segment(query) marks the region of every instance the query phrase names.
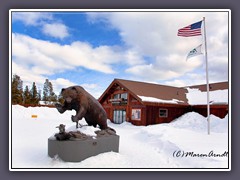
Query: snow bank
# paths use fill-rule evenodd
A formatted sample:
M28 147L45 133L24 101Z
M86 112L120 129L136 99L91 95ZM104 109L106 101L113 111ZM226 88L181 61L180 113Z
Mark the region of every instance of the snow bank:
M194 88L187 88L188 92L187 94L186 92L186 96L188 100L188 103L192 105L200 105L207 104L207 92L203 92L198 89ZM228 104L228 90L218 90L214 91L209 91L209 94L210 102L215 103L219 103Z
M187 113L176 119L170 123L172 127L182 128L200 132L206 132L207 130L207 118L195 112L189 112L191 113ZM213 115L210 115L210 122L211 132L220 132L218 133L226 132L227 134L228 130L228 115L224 118L222 119L217 117Z
M228 157L208 157L204 158L198 157L188 157L180 158L173 155L177 152L181 152L208 153L212 151L221 154L228 150L228 134L227 130L228 120L228 115L222 120L211 115L212 134L208 136L205 128L206 124L206 119L197 113L188 113L177 119L172 123L147 126L135 126L127 122L120 124L114 124L108 121L108 125L115 129L120 138L120 142L119 153L111 152L103 153L78 163L72 163L64 162L57 157L53 158L48 157L47 152L47 142L48 138L58 132L57 126L60 124L65 124L67 130L74 130L76 124L71 121L71 116L76 111L68 111L60 115L55 108L40 107L28 108L16 105L12 106L12 119L9 120L12 122L12 141L10 140L12 147L12 154L10 154L12 159L12 168L66 168L228 168ZM79 130L92 134L96 128L84 126ZM38 116L36 118L31 118L32 113ZM80 124L87 124L83 119Z

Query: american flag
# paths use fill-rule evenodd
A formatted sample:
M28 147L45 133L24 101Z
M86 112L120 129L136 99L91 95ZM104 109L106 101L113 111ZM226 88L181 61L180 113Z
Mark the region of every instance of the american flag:
M188 26L185 27L178 30L178 34L176 35L186 37L197 36L202 35L201 32L201 27L202 21L198 21L200 22L197 22Z

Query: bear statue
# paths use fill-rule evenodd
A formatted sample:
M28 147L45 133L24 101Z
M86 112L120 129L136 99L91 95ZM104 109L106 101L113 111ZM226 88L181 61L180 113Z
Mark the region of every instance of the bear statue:
M58 103L54 105L60 113L64 113L67 110L74 110L76 111L76 115L71 117L72 121L77 123L76 124L76 128L78 128L78 121L84 118L89 126L94 126L95 128L98 124L101 130L110 129L112 129L107 126L107 115L104 109L100 103L90 94L82 87L80 86L70 86L72 87L64 88L62 89L61 94L64 100L64 101L63 105Z

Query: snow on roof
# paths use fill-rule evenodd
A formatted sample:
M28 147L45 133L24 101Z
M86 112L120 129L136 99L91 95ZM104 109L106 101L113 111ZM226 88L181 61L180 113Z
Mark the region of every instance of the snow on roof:
M174 104L178 104L178 102L182 102L184 101L180 101L176 99L168 100L164 100L153 97L141 96L138 95L138 96L142 101L147 102L163 103Z
M203 92L196 88L187 88L188 92L187 94L186 92L186 96L190 105L206 105L207 103L207 92ZM210 91L209 94L210 103L213 104L228 104L228 89L224 89L226 90L220 90Z

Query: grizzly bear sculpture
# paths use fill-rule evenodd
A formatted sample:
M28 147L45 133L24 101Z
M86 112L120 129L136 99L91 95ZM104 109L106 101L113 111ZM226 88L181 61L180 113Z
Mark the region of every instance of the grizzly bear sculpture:
M90 94L83 88L80 86L70 86L72 87L64 88L62 89L61 94L64 100L64 101L63 105L58 103L54 105L60 113L63 113L67 110L74 110L76 111L76 115L71 117L72 121L77 123L76 124L76 128L78 128L78 121L84 118L89 126L94 126L95 128L98 124L101 130L109 129L112 129L107 126L107 116L105 111L101 104Z

